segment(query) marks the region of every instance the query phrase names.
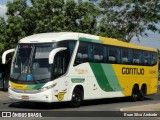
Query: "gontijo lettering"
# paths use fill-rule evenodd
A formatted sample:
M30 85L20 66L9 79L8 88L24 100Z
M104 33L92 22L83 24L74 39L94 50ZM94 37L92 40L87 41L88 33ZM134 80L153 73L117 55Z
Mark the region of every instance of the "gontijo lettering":
M144 68L129 68L123 67L122 70L122 74L126 74L139 75L144 75Z

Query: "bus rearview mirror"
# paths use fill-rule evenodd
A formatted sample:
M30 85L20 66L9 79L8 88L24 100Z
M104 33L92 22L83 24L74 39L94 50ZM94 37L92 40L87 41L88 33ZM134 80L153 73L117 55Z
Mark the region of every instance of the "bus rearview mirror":
M49 57L49 64L53 64L54 63L54 59L55 55L59 52L67 49L66 47L62 47L54 49L50 52Z
M2 64L6 64L6 55L15 51L15 49L10 49L6 51L2 54Z

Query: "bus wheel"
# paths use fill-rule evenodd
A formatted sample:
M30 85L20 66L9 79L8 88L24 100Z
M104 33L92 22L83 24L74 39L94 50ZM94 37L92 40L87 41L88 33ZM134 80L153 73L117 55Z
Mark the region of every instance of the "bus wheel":
M131 100L134 102L137 101L139 95L139 91L137 87L135 85L132 90Z
M139 93L139 97L138 100L143 101L146 95L146 89L147 91L146 86L142 86L142 87Z
M75 107L79 107L81 105L83 96L82 97L83 94L81 90L77 87L76 87L73 92L71 101L70 102L70 107L74 108Z

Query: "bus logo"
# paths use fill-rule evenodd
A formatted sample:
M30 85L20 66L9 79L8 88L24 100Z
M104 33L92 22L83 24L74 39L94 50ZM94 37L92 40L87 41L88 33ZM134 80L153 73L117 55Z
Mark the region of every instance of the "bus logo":
M58 95L55 95L59 101L63 100L64 98L64 94L67 92L59 92Z

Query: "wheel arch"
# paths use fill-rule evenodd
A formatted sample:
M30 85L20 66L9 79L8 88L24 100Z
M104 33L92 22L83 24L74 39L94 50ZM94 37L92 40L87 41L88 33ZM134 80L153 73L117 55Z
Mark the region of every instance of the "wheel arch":
M147 89L147 85L148 84L144 83L141 85L141 89L142 87L146 87Z
M73 86L70 92L69 96L69 100L73 99L72 98L72 95L75 88L78 88L82 91L83 95L82 94L84 100L84 88L82 84L78 84L74 86Z
M135 87L139 88L137 89L140 90L139 84L137 83L135 83L132 88L133 89Z

